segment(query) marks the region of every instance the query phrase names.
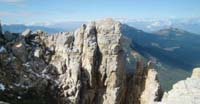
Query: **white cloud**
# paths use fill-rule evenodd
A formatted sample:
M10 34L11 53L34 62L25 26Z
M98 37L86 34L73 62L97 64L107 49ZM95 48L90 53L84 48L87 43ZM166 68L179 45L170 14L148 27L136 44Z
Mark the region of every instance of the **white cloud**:
M158 21L156 21L152 23L151 26L157 27L161 26L161 23Z
M11 3L20 3L26 1L24 0L0 0L0 2Z
M50 26L54 24L54 22L50 21L52 22L34 22L26 23L27 26L33 26L31 25L42 26Z
M149 26L148 24L147 27L147 28L151 29L152 28L165 27L170 27L172 24L173 23L169 20L158 20L156 21L157 20L150 22Z

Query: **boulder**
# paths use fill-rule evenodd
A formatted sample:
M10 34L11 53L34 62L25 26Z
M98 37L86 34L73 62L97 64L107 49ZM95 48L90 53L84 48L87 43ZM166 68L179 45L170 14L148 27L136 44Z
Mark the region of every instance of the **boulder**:
M38 58L40 58L42 55L43 54L42 49L38 48L36 48L34 52L34 56Z
M200 68L195 68L193 71L192 76L189 78L188 78L185 80L180 81L173 85L173 87L170 91L165 93L163 98L161 102L158 104L200 104L200 78L199 76Z
M24 32L23 31L21 35L25 37L29 37L30 36L32 31L30 29L26 29Z

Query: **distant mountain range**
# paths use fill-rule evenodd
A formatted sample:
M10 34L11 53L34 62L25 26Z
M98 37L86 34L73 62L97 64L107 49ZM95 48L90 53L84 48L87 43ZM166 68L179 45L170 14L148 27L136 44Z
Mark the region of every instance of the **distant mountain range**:
M188 31L193 33L200 34L200 18L182 19L131 19L123 18L119 18L115 20L117 20L132 27L151 33L153 33L162 29L173 28L177 28L179 29ZM49 23L36 23L27 25L21 24L17 24L3 25L5 31L6 30L7 30L15 32L22 32L25 28L29 28L32 30L40 29L45 31L49 33L52 33L66 31L73 31L78 28L83 24L85 24L88 22L86 21L66 21L68 22L63 21L65 22Z
M138 30L127 25L124 25L123 29L126 35L132 39L133 45L135 45L136 50L137 50L145 56L148 57L153 57L160 61L177 67L186 70L191 70L191 69L200 65L200 53L200 47L199 49L200 43L200 35L198 35L182 30L175 28L173 28L163 29L153 33L149 33L139 30Z
M162 84L167 88L164 89L170 89L172 84L179 80L184 78L187 77L194 67L199 67L200 65L200 47L199 49L200 43L200 35L195 34L181 29L175 28L170 28L162 29L158 31L152 33L148 33L143 31L124 24L122 28L123 32L123 34L127 37L132 41L130 45L132 49L132 51L136 51L137 52L146 59L154 61L155 64L156 62L156 66L160 75L161 80Z
M26 30L27 29L31 29L32 31L41 30L42 30L49 33L55 33L60 32L65 30L59 28L55 28L40 26L28 26L21 24L12 24L10 25L3 25L2 27L4 32L7 31L13 32L16 33L20 33Z
M143 31L151 32L158 31L158 30L172 27L177 28L188 31L193 33L200 34L200 18L198 17L194 18L190 18L174 19L150 19L152 18L148 19L123 19L119 21L122 21L124 23L130 25L128 26L132 26L138 29L145 30Z
M38 30L42 30L50 34L56 33L60 32L73 31L82 25L83 24L88 22L59 22L61 23L47 24L49 25L41 24L34 24L30 25L20 24L4 24L2 27L4 32L7 31L15 32L16 33L20 33L26 30L27 29L31 29L33 31Z

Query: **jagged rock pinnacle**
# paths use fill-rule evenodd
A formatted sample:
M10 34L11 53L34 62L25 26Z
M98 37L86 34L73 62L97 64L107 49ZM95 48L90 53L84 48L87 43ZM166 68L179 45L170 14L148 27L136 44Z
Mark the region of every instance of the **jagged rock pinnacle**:
M6 32L2 35L6 38L0 38L5 43L0 46L0 93L1 100L12 103L18 99L19 103L30 101L38 101L38 103L43 102L53 104L148 104L167 102L163 104L188 104L191 102L199 102L199 95L200 91L199 84L200 73L199 68L194 69L192 76L193 77L177 83L170 92L166 93L162 101L163 102L159 102L162 97L162 91L158 79L156 70L150 61L146 66L143 61L137 62L137 69L133 76L126 73L125 61L126 57L122 42L123 35L122 30L122 24L112 19L104 19L106 20L96 21L83 25L74 32L64 32L51 35L47 35L45 32L39 31L31 33L31 30L27 30L20 35L24 36L19 36L10 32Z

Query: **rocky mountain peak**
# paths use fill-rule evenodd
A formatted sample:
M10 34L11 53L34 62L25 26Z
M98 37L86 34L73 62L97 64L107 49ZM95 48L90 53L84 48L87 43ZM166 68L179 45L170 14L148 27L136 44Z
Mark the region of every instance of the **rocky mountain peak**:
M83 24L80 28L73 32L63 32L52 35L48 35L47 33L40 31L33 32L29 29L20 34L8 32L3 34L3 38L0 37L3 43L0 48L0 59L0 101L7 102L14 104L28 103L29 104L37 104L39 103L44 104L48 103L49 104L151 104L156 103L162 100L163 91L162 90L153 63L149 62L147 65L141 60L136 62L136 70L134 74L129 75L126 71L126 58L125 51L123 47L123 34L120 22L115 21L111 19L106 19L104 20L91 22L88 24ZM195 69L193 75L195 81L199 76L199 70ZM197 87L194 83L190 88ZM199 91L198 88L193 91ZM179 84L174 87L178 88ZM172 91L174 94L178 93ZM187 91L191 91L187 89Z
M182 30L178 28L170 27L171 28L162 29L156 32L153 32L157 35L164 36L180 36L189 34L189 32Z
M80 103L87 104L100 103L98 104L117 103L122 103L125 90L125 83L126 77L125 73L124 60L125 59L123 50L121 46L121 40L122 36L120 31L120 23L112 20L104 20L97 22L92 22L79 28L74 32L65 32L52 35L48 35L43 32L31 32L31 30L27 30L15 37L13 33L8 33L13 38L7 38L3 41L7 42L2 47L8 51L5 53L1 53L1 66L0 73L1 82L5 89L4 91L0 92L2 100L7 101L7 99L16 99L19 95L22 100L40 97L43 101L47 101L51 99L52 103L67 104L71 103L76 104ZM17 92L15 96L10 96L11 92L9 86L12 86L12 90ZM36 96L32 96L32 98L25 98L26 95L29 95L36 92ZM25 90L25 92L18 92L16 89ZM33 89L33 91L29 93L29 89ZM46 91L51 93L45 94ZM6 33L4 36L8 36ZM9 79L11 80L4 80Z

